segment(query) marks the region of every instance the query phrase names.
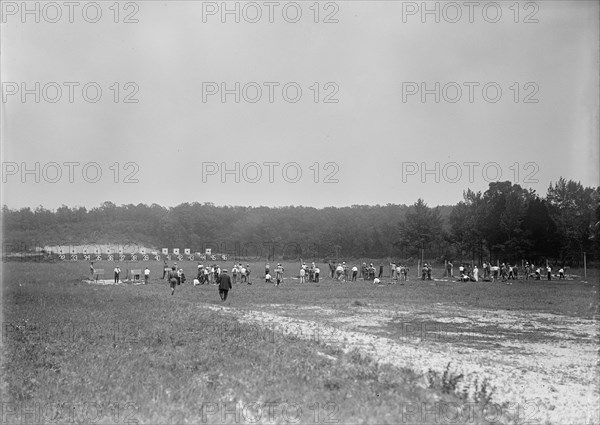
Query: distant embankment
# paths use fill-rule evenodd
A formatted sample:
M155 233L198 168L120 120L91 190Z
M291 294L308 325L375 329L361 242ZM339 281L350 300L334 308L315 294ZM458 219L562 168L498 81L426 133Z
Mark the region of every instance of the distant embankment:
M23 246L28 250L46 246L52 247L61 246L108 245L115 246L134 245L143 246L148 248L160 245L156 235L150 234L152 228L146 223L133 222L110 222L57 224L30 229L24 226L20 228L4 228L3 241L6 249L10 250L11 246L19 246L19 251L23 251Z

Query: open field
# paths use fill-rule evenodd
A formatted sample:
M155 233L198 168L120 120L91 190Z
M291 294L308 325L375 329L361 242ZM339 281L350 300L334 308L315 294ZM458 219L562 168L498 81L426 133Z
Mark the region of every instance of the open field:
M101 285L82 283L88 276L89 263L8 263L3 264L2 388L2 423L190 423L521 423L583 424L600 423L598 404L598 270L589 272L587 281L516 281L514 285L417 280L414 276L404 285L375 285L363 281L341 284L326 278L319 283L299 284L296 278L298 264L286 264L286 281L277 288L261 280L264 263L251 264L253 285L235 285L226 303L220 301L215 285L191 286L197 263L182 262L188 281L171 294L161 276L162 263L149 262L152 277L150 285ZM105 269L110 280L114 263L94 264ZM144 269L144 262L128 268ZM321 265L322 277L327 275L326 265Z

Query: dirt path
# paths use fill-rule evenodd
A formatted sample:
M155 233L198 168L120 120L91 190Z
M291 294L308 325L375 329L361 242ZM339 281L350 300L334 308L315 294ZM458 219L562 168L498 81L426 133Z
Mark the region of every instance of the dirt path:
M469 402L482 392L482 382L486 378L492 387L491 403L518 403L521 410L520 423L600 424L598 376L598 324L593 320L551 314L508 311L496 311L461 308L460 313L445 305L428 306L426 310L405 310L356 306L338 310L312 307L267 304L259 306L254 310L243 310L227 307L203 306L232 314L242 323L255 324L273 329L276 337L295 335L304 339L316 339L339 347L346 351L356 349L382 362L424 373L431 369L442 374L449 362L451 371L466 376L457 387L458 392L469 394Z

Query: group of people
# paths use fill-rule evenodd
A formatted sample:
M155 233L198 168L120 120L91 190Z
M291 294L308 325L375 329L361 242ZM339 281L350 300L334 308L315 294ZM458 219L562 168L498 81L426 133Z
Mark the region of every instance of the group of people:
M360 268L355 264L351 266L343 262L336 263L334 262L329 262L330 276L333 279L337 281L346 282L350 281L353 282L357 281L360 271L360 277L361 279L375 283L380 283L380 279L384 277L384 265L380 263L379 269L372 263L363 262ZM401 280L405 281L408 280L408 267L399 263L390 263L391 271L391 277L394 282Z
M194 286L198 285L209 284L218 285L220 275L227 270L225 269L221 269L218 264L208 266L198 263L197 270L197 276L194 282ZM249 263L245 266L241 263L234 263L231 270L231 276L229 277L232 281L232 283L244 283L251 284L250 277L251 270Z
M504 263L497 265L493 265L489 262L483 262L481 276L478 266L467 263L461 263L458 268L458 277L454 273L454 267L451 261L446 261L446 276L464 282L493 281L501 281L510 285L515 280L519 280L519 268L516 264ZM222 269L217 264L206 266L199 263L194 286L206 284L219 285L219 292L222 300L225 301L232 284L239 283L251 284L250 279L250 264L234 263L229 277L228 269ZM379 270L371 263L363 262L360 268L355 264L351 266L345 262L333 262L328 262L331 278L340 282L358 281L359 273L362 279L378 284L383 276L383 264L379 264ZM163 271L163 278L168 280L172 296L176 287L186 282L186 277L182 268L177 268L177 263L170 267L165 260ZM549 264L544 267L525 262L523 275L525 280L531 279L540 280L545 273L547 280L552 280L552 269ZM302 261L299 272L300 283L313 282L317 284L320 280L320 269L314 262L309 266ZM267 263L265 267L265 282L278 286L284 281L284 268L279 262L271 275L271 266ZM409 268L400 262L390 262L390 271L391 283L408 280ZM425 262L421 269L421 280L432 280L432 266ZM117 264L114 269L114 284L119 283L121 268ZM149 284L150 271L147 266L144 271L144 283ZM562 266L555 276L559 279L565 279L565 272ZM92 261L90 265L90 273L93 279L95 271Z
M525 264L525 270L526 280L530 278L537 280L541 280L541 277L544 270L546 272L547 280L552 280L552 269L550 265L551 264L547 264L545 268L542 266L537 267L533 264L529 264L527 261ZM565 272L564 267L560 267L556 276L560 280L565 279Z
M457 279L464 282L469 281L476 282L480 280L488 282L501 281L509 285L515 280L519 280L519 268L516 264L512 265L509 263L503 263L499 265L493 265L488 262L483 262L482 268L483 274L480 279L478 266L465 263L461 263L458 268L459 272ZM544 271L548 280L552 280L552 269L550 265L537 267L525 261L524 272L524 280L532 279L541 280ZM454 277L454 270L452 262L448 261L446 264L446 273L447 277ZM564 269L562 266L558 271L558 279L565 279L565 274Z
M275 276L275 282L273 281L274 279L271 273L270 265L267 263L265 266L265 283L275 283L277 287L283 282L284 276L284 267L279 262L274 270ZM304 270L304 277L306 273L306 270ZM313 272L314 274L314 267ZM318 276L317 279L318 282Z

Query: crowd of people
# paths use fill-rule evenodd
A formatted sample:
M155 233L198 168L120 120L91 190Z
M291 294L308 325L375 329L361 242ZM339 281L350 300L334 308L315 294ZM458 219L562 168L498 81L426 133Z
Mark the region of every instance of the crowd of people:
M514 281L520 279L520 270L517 264L503 263L499 265L493 265L488 262L483 262L482 267L482 273L481 277L477 265L473 265L466 263L459 264L457 280L465 282L469 281L474 282L483 281L488 282L501 281L510 285ZM524 265L523 280L541 280L543 276L548 280L552 280L552 267L548 264L545 266L536 266L526 261ZM446 277L455 277L453 263L449 260L446 264ZM556 276L559 280L565 279L565 272L564 267L560 267Z
M540 280L544 278L548 280L553 280L552 267L548 264L544 266L536 265L525 262L522 272L516 264L505 263L493 265L489 262L483 262L481 270L475 265L467 263L459 263L457 276L452 261L446 261L444 277L463 282L475 282L482 281L489 282L500 281L510 285L514 280ZM206 265L198 263L196 277L193 281L193 285L218 285L221 298L224 302L232 284L252 284L250 279L251 273L250 263L244 266L242 262L233 264L230 277L228 269L222 269L218 264ZM359 267L356 263L348 264L344 261L338 262L328 261L329 277L335 281L341 283L357 281L359 277L363 280L377 284L381 283L384 276L384 266L381 262L377 268L374 264L364 262ZM175 262L171 267L164 261L162 280L168 280L172 295L176 287L187 281L183 268L179 268ZM309 265L302 261L297 275L292 277L298 279L300 284L321 282L321 270L314 261ZM408 281L409 267L399 261L389 263L389 284ZM265 263L264 282L280 286L284 280L284 268L280 262L272 272L270 265ZM421 280L432 280L432 264L424 263L421 268ZM121 268L117 264L114 269L114 283L120 283ZM565 278L565 271L562 266L554 276L560 280ZM150 271L147 266L143 272L145 285L149 283ZM90 272L93 278L95 271L93 263L90 263Z

